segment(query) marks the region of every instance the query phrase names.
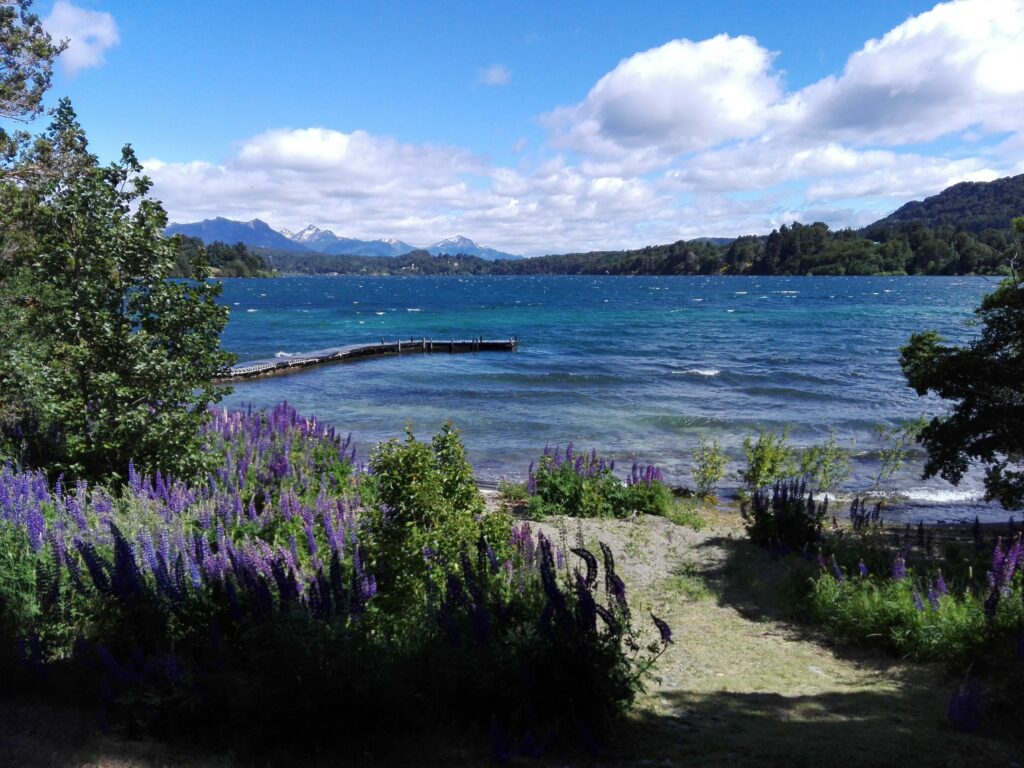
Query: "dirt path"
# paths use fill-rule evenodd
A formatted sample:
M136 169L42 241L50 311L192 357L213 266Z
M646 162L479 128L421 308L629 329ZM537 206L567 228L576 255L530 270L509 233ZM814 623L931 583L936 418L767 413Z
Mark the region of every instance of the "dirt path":
M835 648L815 632L781 620L777 608L784 573L746 540L735 518L720 517L710 528L699 533L656 517L627 521L568 521L545 527L557 537L559 526L594 547L599 539L613 547L619 570L628 585L632 610L638 618L652 610L671 624L675 642L658 662L657 679L650 684L603 761L635 765L936 766L1015 766L1013 747L994 738L956 734L947 726L946 711L953 684L938 667L910 664Z

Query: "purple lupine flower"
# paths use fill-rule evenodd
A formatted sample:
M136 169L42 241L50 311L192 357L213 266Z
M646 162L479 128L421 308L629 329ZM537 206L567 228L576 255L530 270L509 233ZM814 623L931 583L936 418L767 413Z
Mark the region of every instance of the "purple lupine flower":
M892 567L892 577L894 581L899 581L906 577L906 564L904 559L901 554L898 554L894 560Z
M834 554L830 557L830 562L833 576L837 583L843 583L845 580L845 576L837 562Z
M930 605L933 610L938 611L940 607L938 589L933 585L928 589L927 596Z
M858 569L859 575L863 578L867 578L869 574L868 568L862 558L858 564Z
M669 624L652 613L650 614L655 625L659 632L661 643L666 646L673 643L672 635L672 631Z
M939 570L936 581L936 590L939 595L948 595L949 591L945 580L941 570Z
M915 588L913 591L913 601L915 608L918 612L922 612L925 610L922 598L918 590Z

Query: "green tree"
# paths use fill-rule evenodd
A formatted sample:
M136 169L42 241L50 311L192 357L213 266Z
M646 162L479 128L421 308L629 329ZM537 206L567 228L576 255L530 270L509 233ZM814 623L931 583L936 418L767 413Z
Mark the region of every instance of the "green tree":
M77 477L124 477L131 460L142 470L192 474L205 464L198 433L209 406L224 394L210 380L225 370L232 357L218 346L228 313L214 302L221 286L203 282L207 270L203 262L192 263L192 281L167 280L175 266L175 246L161 234L168 220L160 203L148 197L150 185L130 147L123 148L121 160L102 167L93 155L66 99L57 107L51 127L18 161L50 169L34 179L0 182L0 254L0 307L10 343L0 353L0 424L8 449L26 462Z
M1024 234L1024 216L1013 220L1018 236L1017 249L1011 258L1012 277L1002 282L994 292L984 297L976 312L981 326L980 336L963 347L943 345L940 336L932 331L915 334L901 351L901 365L909 383L921 396L931 392L954 403L948 415L936 417L922 430L919 439L929 454L924 471L926 478L937 474L955 484L959 484L973 460L986 466L985 486L987 498L999 500L1008 509L1024 508L1024 286L1018 262L1020 255L1019 237Z
M49 87L54 59L67 45L63 42L55 44L43 28L37 16L30 11L30 0L0 0L0 119L24 121L38 116L42 110L42 96ZM27 141L28 136L23 130L10 134L0 125L0 156L6 161L12 159L19 145ZM4 174L4 169L0 166L0 179Z

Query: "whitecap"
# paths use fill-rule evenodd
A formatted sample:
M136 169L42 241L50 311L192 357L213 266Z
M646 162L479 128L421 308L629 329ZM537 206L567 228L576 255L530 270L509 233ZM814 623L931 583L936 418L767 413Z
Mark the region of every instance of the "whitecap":
M420 312L423 311L419 308L407 308L406 311L409 312Z
M980 492L967 490L920 487L911 487L898 493L909 501L940 504L944 503L973 502L982 500L983 496Z
M733 294L738 296L741 295L747 295L748 292L746 291L737 291Z
M677 375L692 375L706 377L712 377L717 376L722 372L716 368L689 368L681 371L674 371L673 373Z
M381 316L385 315L385 312L381 311L377 311L379 312L375 312L375 315Z
M294 356L300 353L294 353L282 351L277 351L274 356L276 358L285 358Z
M731 313L735 312L735 309L727 309L726 311L727 313Z
M258 311L258 310L254 308L250 308L246 310L246 311L250 313L254 313Z

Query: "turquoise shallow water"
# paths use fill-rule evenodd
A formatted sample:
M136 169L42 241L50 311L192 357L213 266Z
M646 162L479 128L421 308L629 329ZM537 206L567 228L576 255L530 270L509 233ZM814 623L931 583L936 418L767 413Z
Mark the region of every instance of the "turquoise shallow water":
M221 301L232 309L223 344L243 361L349 344L400 338L520 338L520 350L513 353L415 355L328 366L297 374L237 385L224 404L270 405L283 399L352 433L364 459L375 442L400 435L408 423L425 439L449 418L462 430L471 460L482 481L521 477L546 443L593 447L627 465L635 458L660 464L674 483L689 484L690 451L702 431L718 439L733 457L739 456L742 437L761 428L790 429L791 442L798 447L825 440L831 428L857 455L850 491L868 487L877 469L875 427L943 409L942 402L918 398L905 384L898 366L898 349L913 331L933 328L954 341L970 339L972 308L996 284L987 278L655 277L376 278L339 276L226 281ZM906 516L1007 518L1000 509L977 503L980 485L974 476L956 489L940 481L919 481L920 455L893 484L904 494Z

